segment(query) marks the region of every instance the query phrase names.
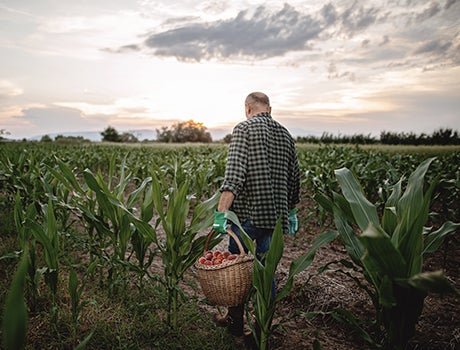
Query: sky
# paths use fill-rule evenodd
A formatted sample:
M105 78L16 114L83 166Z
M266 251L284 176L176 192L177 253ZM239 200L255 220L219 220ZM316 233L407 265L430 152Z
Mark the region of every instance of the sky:
M431 133L441 128L460 130L460 0L425 1L421 0L289 0L285 2L269 0L201 1L181 0L0 0L0 131L9 138L22 139L47 134L94 131L99 133L110 125L120 132L157 129L190 119L204 124L216 139L223 138L239 122L245 120L244 99L252 91L263 91L270 97L273 118L287 127L294 137L330 133L336 135L370 134L377 137L383 132Z

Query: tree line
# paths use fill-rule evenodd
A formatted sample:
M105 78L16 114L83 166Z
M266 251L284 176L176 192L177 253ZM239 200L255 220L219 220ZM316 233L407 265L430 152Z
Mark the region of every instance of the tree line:
M382 131L379 138L374 137L369 134L340 135L335 135L325 132L320 137L314 136L300 136L295 140L299 143L328 144L361 144L359 145L372 144L399 145L460 145L460 137L458 132L448 128L442 128L435 131L430 135L424 133L418 134L411 132L394 132Z
M379 139L369 134L335 135L331 133L325 132L320 136L299 136L295 139L297 143L327 144L357 144L361 145L372 144L397 145L460 145L460 137L459 132L449 128L441 128L434 131L431 135L423 133L419 134L412 132L399 132L381 131ZM173 143L187 143L185 142L209 143L213 142L212 136L203 123L196 122L192 120L182 122L178 122L169 127L164 126L156 130L156 142ZM119 133L113 126L109 126L100 133L103 142L135 143L141 141L132 133L126 132ZM80 136L67 136L59 135L55 137L54 141L60 143L73 143L92 142ZM0 129L0 141L5 140L4 135L9 135L8 130ZM54 140L48 135L43 135L40 142L51 142ZM221 141L225 143L230 143L231 139L231 134L227 134ZM152 140L142 140L145 141L154 141Z

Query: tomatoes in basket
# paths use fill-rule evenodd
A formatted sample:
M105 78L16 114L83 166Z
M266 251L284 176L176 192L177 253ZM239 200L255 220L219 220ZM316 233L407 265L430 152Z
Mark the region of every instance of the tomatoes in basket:
M228 251L222 252L218 250L217 250L213 252L211 251L207 251L198 259L198 263L200 264L209 266L214 265L219 265L226 262L233 260L235 260L238 256L238 254L232 254Z

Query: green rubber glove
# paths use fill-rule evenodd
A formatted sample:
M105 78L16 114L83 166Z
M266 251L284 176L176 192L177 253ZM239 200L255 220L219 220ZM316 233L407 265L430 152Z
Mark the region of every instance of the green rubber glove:
M296 208L292 208L289 213L288 224L288 233L291 235L295 234L298 230L298 219L296 213L297 215L297 210Z
M220 233L221 234L226 233L227 224L227 220L225 217L225 213L223 212L218 212L217 209L214 213L214 219L213 228L216 233Z

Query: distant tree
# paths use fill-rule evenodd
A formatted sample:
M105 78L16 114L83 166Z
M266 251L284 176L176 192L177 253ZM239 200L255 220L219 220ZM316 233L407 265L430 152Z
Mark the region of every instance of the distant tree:
M232 134L227 134L223 139L223 140L225 143L230 144L232 139Z
M458 132L448 128L444 129L441 129L434 131L431 136L424 133L417 135L412 132L408 133L400 132L401 133L383 131L380 135L380 141L382 144L403 145L456 145L460 144L460 138Z
M162 142L173 142L177 143L192 142L202 142L207 143L212 142L212 138L206 127L201 123L194 122L193 120L189 120L189 121L173 124L170 128L166 127L162 127L161 129L156 129L157 135L157 141Z
M82 136L65 136L60 134L56 136L54 140L58 143L69 143L67 144L76 143L81 143L92 142L88 139L86 139Z
M53 141L51 137L48 135L43 135L40 140L40 142L51 142Z
M173 138L173 133L172 128L170 129L166 126L164 126L160 128L162 129L156 129L157 136L156 141L169 143L174 142Z
M459 137L458 132L448 128L444 129L442 127L441 129L434 131L431 137L431 143L434 144L442 145L455 144L459 144Z
M10 133L5 129L0 129L0 141L4 139L3 135L10 135Z
M114 128L110 126L108 126L102 133L101 131L102 141L111 142L121 142L121 137L117 130Z
M133 134L128 132L125 132L121 134L120 138L121 142L132 143L139 142L138 138Z

